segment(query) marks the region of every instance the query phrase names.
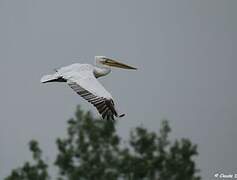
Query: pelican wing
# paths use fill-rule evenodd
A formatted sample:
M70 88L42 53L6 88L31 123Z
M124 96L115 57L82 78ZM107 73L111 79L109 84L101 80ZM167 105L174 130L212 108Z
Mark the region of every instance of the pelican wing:
M67 81L68 85L78 94L86 100L95 106L103 118L111 119L114 120L114 116L118 117L118 115L115 109L111 94L101 85L92 72L83 72L83 76L80 72L72 72L74 73L70 75L70 77Z

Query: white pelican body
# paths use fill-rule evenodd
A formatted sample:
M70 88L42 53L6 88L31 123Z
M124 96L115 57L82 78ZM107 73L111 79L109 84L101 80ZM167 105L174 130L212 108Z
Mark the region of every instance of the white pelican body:
M111 72L110 66L118 67L128 69L137 69L132 67L118 62L109 58L102 56L95 56L95 66L88 64L81 64L77 63L57 69L55 73L51 75L46 75L41 78L41 83L54 82L65 82L75 91L86 100L95 106L103 118L111 119L114 120L114 116L119 117L125 116L124 114L118 115L114 105L113 99L111 95L99 82L96 78L107 75Z

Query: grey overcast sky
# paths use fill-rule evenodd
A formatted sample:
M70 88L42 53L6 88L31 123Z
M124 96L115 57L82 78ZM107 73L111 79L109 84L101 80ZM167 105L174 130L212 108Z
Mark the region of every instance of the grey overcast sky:
M49 162L53 162L56 151L55 138L65 136L66 120L73 116L76 105L81 104L84 109L89 110L94 108L87 104L68 87L64 84L40 84L40 79L42 75L52 72L56 68L76 62L83 63L94 63L94 55L104 55L120 59L127 63L138 67L138 71L127 71L116 69L108 76L100 80L104 86L112 93L120 110L128 115L118 122L118 132L124 138L128 137L129 130L141 124L152 130L157 131L163 118L169 119L172 130L172 138L186 137L197 143L200 155L197 159L198 166L204 179L212 179L214 172L237 173L237 140L237 94L236 73L237 61L237 1L233 0L181 0L177 1L141 0L120 1L102 0L98 1L48 0L35 1L27 0L0 0L0 78L1 82L0 105L0 178L4 177L9 174L11 169L20 165L31 158L27 146L28 140L38 139Z

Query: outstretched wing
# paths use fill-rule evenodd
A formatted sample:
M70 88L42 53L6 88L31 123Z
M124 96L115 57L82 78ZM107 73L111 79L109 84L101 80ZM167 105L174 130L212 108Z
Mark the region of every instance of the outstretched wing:
M83 98L95 106L104 119L106 119L105 118L114 120L114 116L118 117L118 115L115 109L113 100L111 95L99 82L95 77L93 73L88 71L86 72L84 71L83 73L77 72L72 72L74 73L70 74L70 78L67 81L68 85Z

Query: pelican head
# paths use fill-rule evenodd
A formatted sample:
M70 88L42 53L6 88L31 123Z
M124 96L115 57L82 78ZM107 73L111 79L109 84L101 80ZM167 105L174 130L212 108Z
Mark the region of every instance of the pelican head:
M127 69L131 69L136 70L137 68L127 65L123 63L119 62L116 60L103 56L95 56L96 64L97 65L107 66L120 68Z

